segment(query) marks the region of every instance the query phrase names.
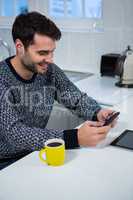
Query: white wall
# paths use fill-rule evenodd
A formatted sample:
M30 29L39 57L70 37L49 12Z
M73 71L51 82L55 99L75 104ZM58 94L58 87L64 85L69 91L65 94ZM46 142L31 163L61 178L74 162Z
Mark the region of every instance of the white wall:
M57 49L55 53L55 61L61 68L65 69L81 71L86 71L90 72L99 73L101 55L105 53L120 53L125 49L127 45L131 45L133 49L133 0L104 0L103 11L103 22L104 28L103 32L80 32L76 33L72 32L63 32L62 40L57 43ZM11 39L11 35L9 30L0 30L0 36L7 41L13 46Z
M103 22L104 28L103 32L91 32L85 33L87 32L81 33L63 32L63 36L61 41L59 42L55 57L56 62L61 68L65 69L83 71L87 71L97 73L99 73L100 61L101 55L105 53L121 53L125 49L127 45L131 45L133 49L133 0L104 0Z

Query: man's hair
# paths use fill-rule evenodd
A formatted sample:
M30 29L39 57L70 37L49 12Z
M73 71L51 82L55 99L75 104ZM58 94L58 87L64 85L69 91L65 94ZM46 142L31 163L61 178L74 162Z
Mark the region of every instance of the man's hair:
M55 24L55 23L45 16L37 12L28 12L30 13L22 14L18 15L15 20L13 24L12 31L12 36L15 43L16 39L20 39L22 42L25 48L27 48L29 45L34 43L34 35L37 34L48 36L54 40L60 40L61 36L61 32L59 29Z

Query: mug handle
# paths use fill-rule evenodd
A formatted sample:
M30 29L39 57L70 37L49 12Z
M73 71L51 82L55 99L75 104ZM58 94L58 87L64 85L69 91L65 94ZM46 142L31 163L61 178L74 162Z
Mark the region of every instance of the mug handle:
M41 161L46 163L46 159L44 159L42 155L43 155L44 152L46 155L46 151L47 150L44 149L40 150L39 155L39 156L41 160Z

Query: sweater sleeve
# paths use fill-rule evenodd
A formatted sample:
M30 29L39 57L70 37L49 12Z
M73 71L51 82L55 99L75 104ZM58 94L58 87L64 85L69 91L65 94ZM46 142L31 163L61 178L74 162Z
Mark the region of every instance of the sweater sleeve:
M55 65L55 84L57 91L56 98L58 102L63 104L65 107L69 109L74 113L85 120L92 120L96 119L97 112L101 109L101 108L97 101L90 97L85 93L82 92L71 82L60 68Z
M21 119L21 115L18 114L15 110L14 106L9 103L8 100L9 98L13 98L9 91L8 87L6 87L6 85L2 83L0 83L0 156L4 155L5 156L9 157L13 155L18 155L25 152L31 152L36 150L40 150L43 147L46 140L52 138L60 138L64 139L66 144L67 144L67 148L71 147L69 148L77 147L78 143L76 139L75 138L77 137L77 133L72 130L68 132L70 136L66 136L67 132L62 130L58 130L48 129L47 128L43 129L34 127L29 127L24 124L23 119ZM69 145L69 140L73 144ZM74 134L70 134L70 132L72 133Z

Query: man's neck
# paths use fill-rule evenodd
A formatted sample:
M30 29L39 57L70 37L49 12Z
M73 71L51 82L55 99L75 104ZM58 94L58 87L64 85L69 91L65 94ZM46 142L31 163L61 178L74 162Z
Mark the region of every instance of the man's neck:
M33 74L33 72L31 72L26 69L25 68L21 62L18 56L16 56L11 59L11 63L13 67L19 76L26 80L30 80L32 78Z

